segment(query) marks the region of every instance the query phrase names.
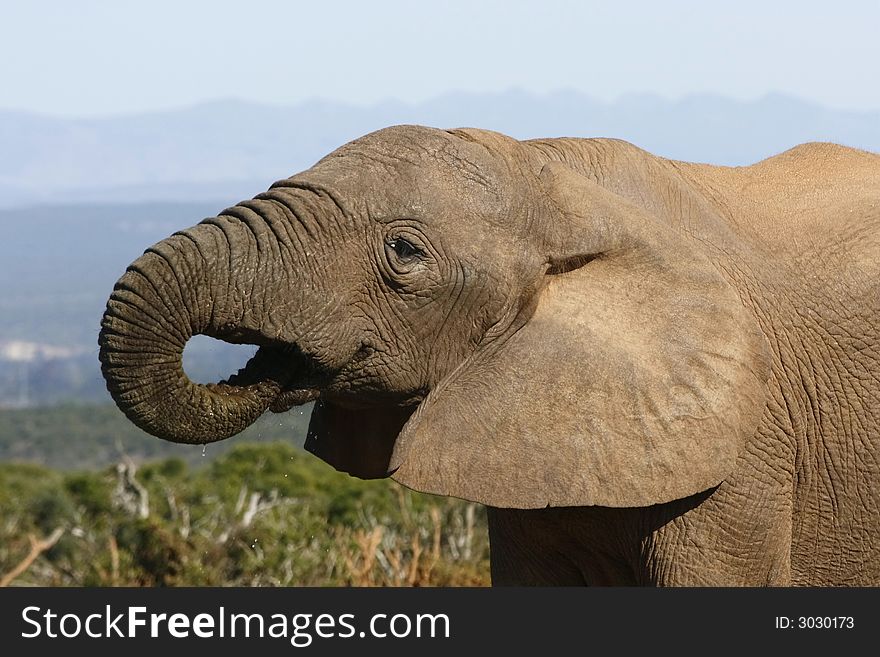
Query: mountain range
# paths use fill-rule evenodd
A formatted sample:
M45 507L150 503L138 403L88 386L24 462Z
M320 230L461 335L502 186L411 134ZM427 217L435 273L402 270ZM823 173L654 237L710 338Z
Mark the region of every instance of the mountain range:
M415 123L445 128L467 126L494 129L518 138L565 136L599 136L623 138L661 156L729 165L746 165L806 141L832 141L871 150L880 150L880 112L855 112L830 109L775 93L748 103L704 94L673 101L652 95L629 95L609 104L566 90L541 96L513 89L505 93L450 93L416 105L390 101L366 107L316 99L291 107L269 106L234 100L216 101L173 111L90 119L67 119L0 109L0 207L10 208L49 203L173 201L232 201L253 196L275 181L307 167L338 146L358 136L391 124Z

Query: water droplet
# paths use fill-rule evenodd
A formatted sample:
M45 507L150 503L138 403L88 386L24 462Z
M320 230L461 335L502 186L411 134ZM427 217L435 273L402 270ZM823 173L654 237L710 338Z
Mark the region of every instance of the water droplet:
M201 456L204 457L206 456L206 452L207 444L203 444L202 449Z

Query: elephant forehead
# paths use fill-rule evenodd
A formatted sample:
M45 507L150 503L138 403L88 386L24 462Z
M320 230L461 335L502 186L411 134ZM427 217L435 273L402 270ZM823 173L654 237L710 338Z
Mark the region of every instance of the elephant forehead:
M395 133L391 139L382 138L387 129L349 143L327 156L310 169L296 176L298 180L321 186L335 193L354 208L360 205L374 218L391 220L405 216L427 220L448 214L477 213L491 216L505 210L506 189L511 187L503 168L484 150L441 131L432 131L430 139L403 138ZM416 131L416 137L424 134Z

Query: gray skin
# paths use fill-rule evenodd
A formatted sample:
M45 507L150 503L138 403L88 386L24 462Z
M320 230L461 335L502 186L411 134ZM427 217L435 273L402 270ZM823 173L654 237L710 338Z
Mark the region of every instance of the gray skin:
M622 141L597 139L514 140L494 132L401 126L366 135L258 196L152 246L121 278L108 303L100 337L102 368L115 401L135 424L162 438L191 444L222 440L242 430L268 409L278 412L315 400L306 448L339 469L364 478L391 476L412 489L478 501L488 506L494 584L813 585L880 585L880 156L829 144L806 144L749 167L725 168L663 160ZM184 345L195 333L261 347L247 366L224 383L197 386L187 379L180 364Z

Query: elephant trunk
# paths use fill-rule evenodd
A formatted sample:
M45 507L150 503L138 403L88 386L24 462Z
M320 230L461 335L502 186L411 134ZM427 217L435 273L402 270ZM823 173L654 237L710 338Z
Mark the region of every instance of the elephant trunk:
M106 307L99 339L102 371L114 401L136 425L155 436L176 442L199 444L225 439L245 429L267 409L283 388L285 375L276 369L275 360L261 349L242 371L225 382L204 385L192 383L183 370L182 357L185 344L194 335L203 334L233 342L267 343L260 334L261 318L250 316L246 297L253 294L253 281L258 277L253 227L240 219L224 216L207 221L156 244L135 261L117 283Z

